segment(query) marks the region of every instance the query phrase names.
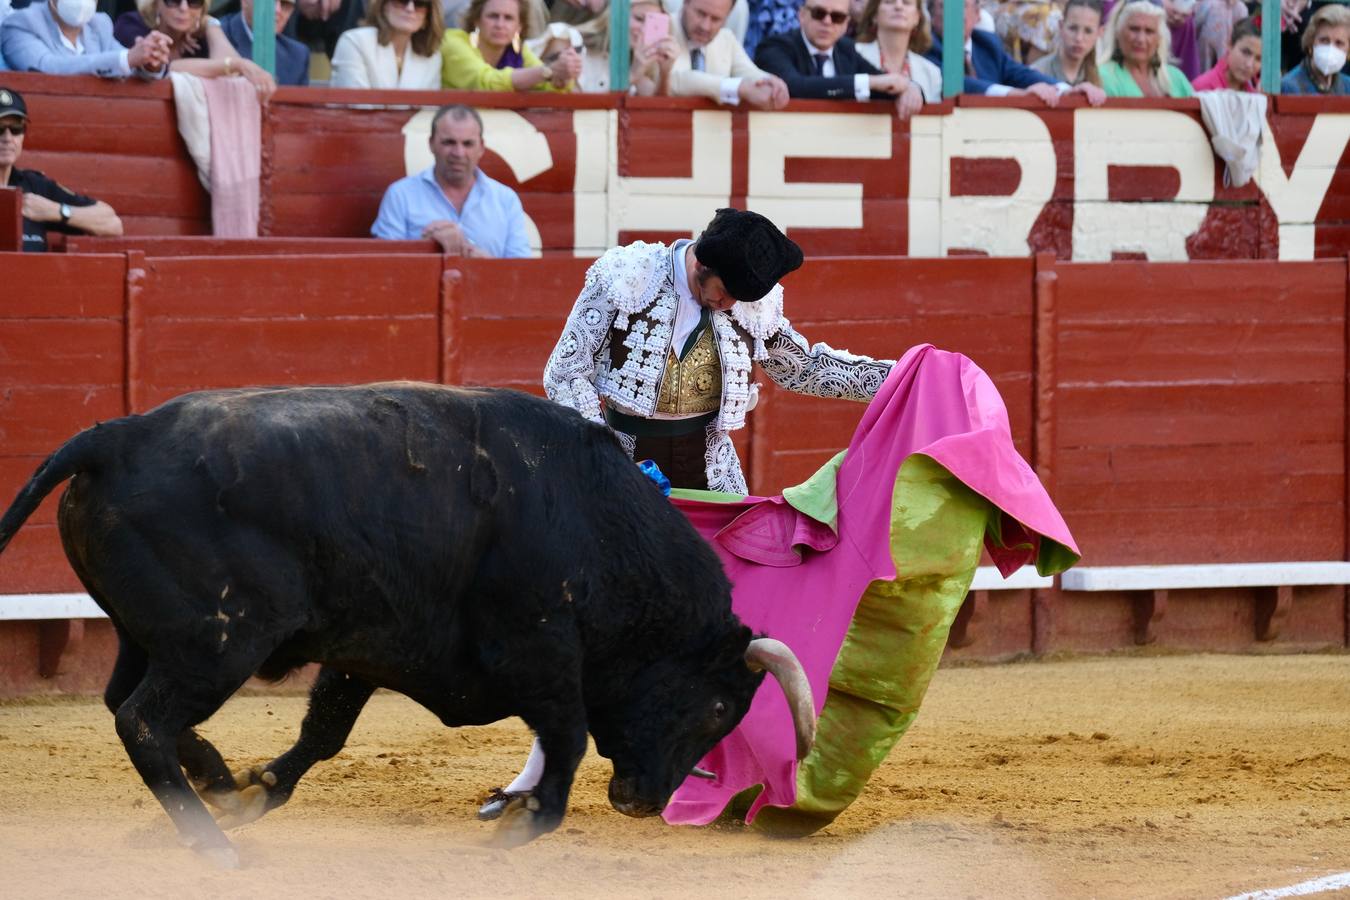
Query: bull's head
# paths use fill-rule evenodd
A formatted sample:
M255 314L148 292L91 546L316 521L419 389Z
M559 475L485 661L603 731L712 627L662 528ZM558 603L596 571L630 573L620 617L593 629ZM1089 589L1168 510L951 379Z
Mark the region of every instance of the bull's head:
M769 638L753 638L749 629L739 625L712 654L663 660L653 665L634 683L626 701L607 710L593 710L589 723L599 753L612 761L614 772L609 785L609 800L616 810L637 817L660 814L675 789L691 774L705 774L694 766L743 719L766 671L777 679L787 698L794 719L799 759L805 756L814 739L816 723L810 685L798 660L783 643Z

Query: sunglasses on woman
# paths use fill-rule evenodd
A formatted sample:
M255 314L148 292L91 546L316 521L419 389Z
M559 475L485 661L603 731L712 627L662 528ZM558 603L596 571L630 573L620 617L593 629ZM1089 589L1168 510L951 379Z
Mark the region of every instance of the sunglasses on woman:
M823 22L828 18L834 25L842 25L848 21L848 13L844 11L833 11L817 6L807 6L806 8L811 17L816 21Z
M205 4L205 0L160 0L167 7L187 7L193 9L201 9Z
M431 4L431 0L390 0L391 5L398 6L402 6L406 9L421 10L425 10L429 8Z

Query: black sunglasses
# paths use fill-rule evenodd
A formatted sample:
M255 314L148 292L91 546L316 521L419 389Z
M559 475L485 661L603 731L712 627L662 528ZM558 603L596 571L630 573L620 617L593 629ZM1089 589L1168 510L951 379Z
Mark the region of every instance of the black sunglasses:
M205 0L161 0L167 8L177 6L181 7L185 6L194 9L201 9L205 4Z
M26 123L18 123L16 124L0 124L0 133L7 131L12 135L17 137L25 135L26 129Z
M390 0L392 5L401 6L406 8L411 7L418 10L425 10L429 8L431 4L431 0Z
M807 11L814 20L822 22L827 18L835 25L843 25L848 19L848 13L844 11L831 11L821 7L815 6L806 6Z

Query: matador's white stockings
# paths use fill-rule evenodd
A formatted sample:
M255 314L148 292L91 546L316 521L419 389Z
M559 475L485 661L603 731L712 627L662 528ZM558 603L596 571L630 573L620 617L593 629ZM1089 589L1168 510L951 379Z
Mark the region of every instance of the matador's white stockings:
M541 779L545 761L544 754L537 738L535 738L528 758L523 769L505 790L509 793L514 792L522 793L532 791Z

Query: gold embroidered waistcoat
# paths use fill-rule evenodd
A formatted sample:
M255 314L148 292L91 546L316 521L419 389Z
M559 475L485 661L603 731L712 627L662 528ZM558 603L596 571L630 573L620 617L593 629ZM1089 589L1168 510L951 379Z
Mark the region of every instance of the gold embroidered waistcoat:
M695 344L682 361L672 348L669 352L656 407L657 412L679 415L704 413L717 411L721 405L722 383L722 371L711 327L704 327Z

